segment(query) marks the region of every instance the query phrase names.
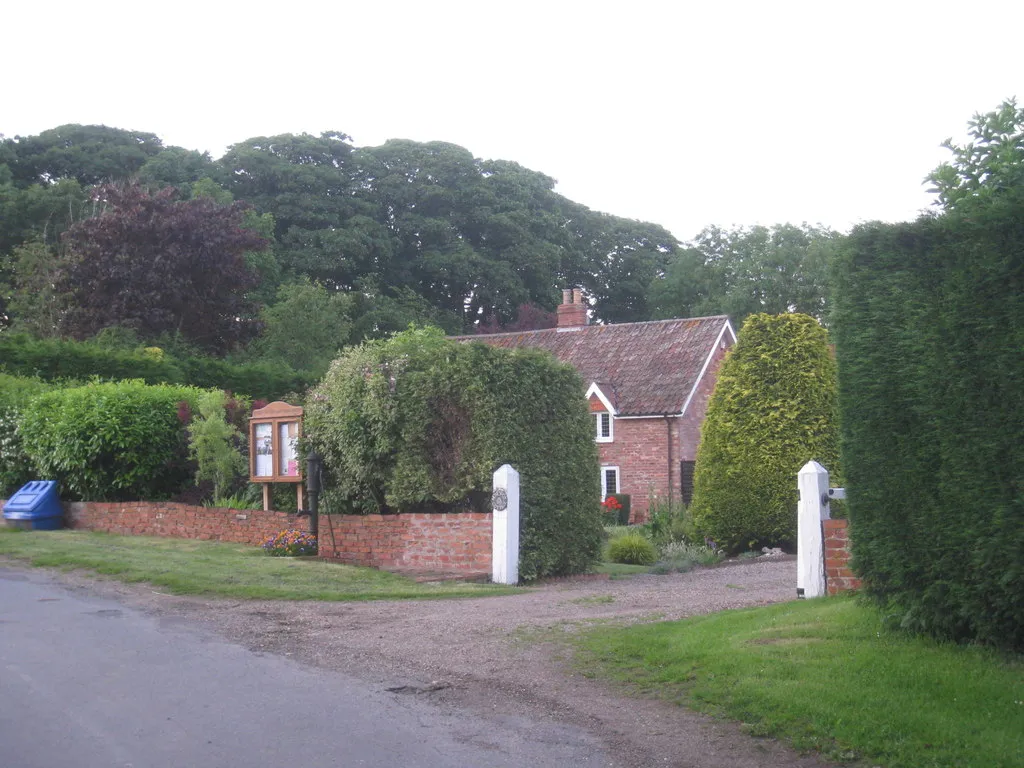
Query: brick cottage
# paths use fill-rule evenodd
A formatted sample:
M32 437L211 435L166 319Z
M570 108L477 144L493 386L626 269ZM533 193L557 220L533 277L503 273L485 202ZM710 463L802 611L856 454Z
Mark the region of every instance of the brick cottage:
M630 493L634 520L646 517L650 498L691 500L693 469L702 424L719 367L727 349L735 343L736 335L726 315L719 316L609 325L588 325L588 308L581 290L563 290L563 302L557 309L557 328L459 338L505 348L531 347L547 350L560 360L574 366L587 384L586 396L594 418L595 438L599 448L602 499L612 493Z

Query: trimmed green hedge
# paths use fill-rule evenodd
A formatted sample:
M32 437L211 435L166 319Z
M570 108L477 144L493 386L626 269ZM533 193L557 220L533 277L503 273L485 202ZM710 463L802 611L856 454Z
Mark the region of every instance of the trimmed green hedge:
M385 341L368 342L343 354L307 400L304 433L307 445L322 453L330 492L325 496L332 511L393 512L482 510L488 506L493 470L509 462L521 475L521 526L520 575L524 580L585 571L599 559L603 535L597 455L582 382L575 370L543 352L496 349L482 344L461 344L446 339L437 328L402 332Z
M799 314L769 315L760 313L747 319L738 337L738 342L723 361L704 424L695 469L692 515L699 532L730 552L779 546L794 552L797 523L797 473L807 461L816 460L839 477L838 420L836 364L829 350L826 331L811 317Z
M164 383L227 390L259 399L272 400L279 399L287 393L304 390L314 382L309 374L293 372L288 366L273 366L267 363L232 364L212 358L197 357L177 359L170 356L107 349L91 343L33 338L23 334L0 333L0 365L7 373L25 376L36 376L46 380L77 379L127 380L138 379L150 384Z
M864 580L865 590L907 627L946 638L981 641L1020 651L1024 649L1024 350L1024 203L971 205L967 211L900 225L869 224L854 229L837 265L834 327L840 370L844 461L855 566Z
M59 480L62 496L86 500L160 499L178 492L191 478L191 467L188 462L187 438L180 404L184 401L194 411L200 391L194 388L165 385L149 386L140 381L124 381L116 383L97 383L45 392L30 399L20 412L19 430L24 452L42 478Z
M8 498L13 492L32 479L37 479L34 467L25 451L18 428L20 412L32 398L51 389L50 385L36 378L18 377L0 373L0 498Z

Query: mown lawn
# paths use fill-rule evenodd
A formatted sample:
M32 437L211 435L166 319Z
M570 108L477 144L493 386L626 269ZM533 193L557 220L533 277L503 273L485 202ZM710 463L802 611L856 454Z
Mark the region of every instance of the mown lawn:
M502 595L517 591L514 587L456 582L421 584L391 573L314 560L270 557L257 547L195 540L127 536L75 531L21 531L0 525L0 554L39 566L87 570L125 582L147 582L176 594L203 594L237 598L348 601L356 600L445 598Z
M577 637L577 660L585 675L606 677L619 682L638 695L666 698L691 707L744 722L752 733L783 738L802 750L816 750L838 761L868 761L866 765L899 768L1019 768L1024 765L1024 660L976 647L959 647L886 630L876 609L845 597L793 602L769 607L725 612L687 620L618 629L596 629Z

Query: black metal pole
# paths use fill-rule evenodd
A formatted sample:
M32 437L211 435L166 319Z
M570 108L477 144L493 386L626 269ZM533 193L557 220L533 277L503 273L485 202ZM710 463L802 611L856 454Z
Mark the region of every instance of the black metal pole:
M318 499L321 488L320 486L322 459L316 452L310 452L307 457L306 468L306 484L308 500L307 504L310 517L310 529L313 536L318 536Z

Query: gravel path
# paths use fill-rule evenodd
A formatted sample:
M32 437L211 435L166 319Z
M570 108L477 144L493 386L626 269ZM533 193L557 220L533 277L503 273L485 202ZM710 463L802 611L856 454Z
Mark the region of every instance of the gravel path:
M631 623L684 617L731 608L774 603L795 598L795 563L793 558L749 562L667 576L637 576L617 581L565 581L525 590L521 595L475 599L352 603L245 601L163 595L144 585L126 585L71 575L60 576L66 586L112 596L150 612L171 625L199 623L255 651L285 655L312 666L349 673L404 695L426 696L447 714L466 708L500 718L530 714L584 727L602 739L615 761L610 765L631 768L674 766L698 768L807 768L830 765L813 756L800 756L772 740L751 738L735 724L718 722L668 703L630 698L573 670L556 636L596 622Z

